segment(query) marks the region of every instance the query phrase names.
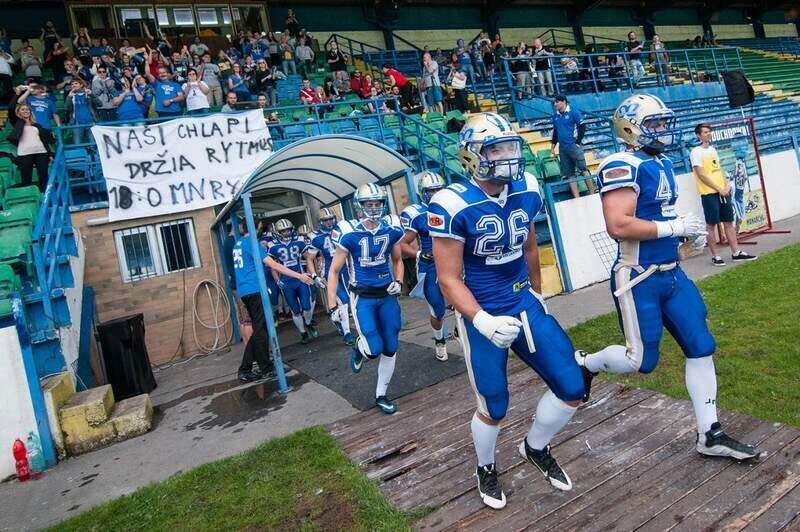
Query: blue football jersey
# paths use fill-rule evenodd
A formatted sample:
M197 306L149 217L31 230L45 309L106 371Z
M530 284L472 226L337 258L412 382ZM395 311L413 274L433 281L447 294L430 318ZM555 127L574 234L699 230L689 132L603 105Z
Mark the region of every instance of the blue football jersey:
M489 196L474 182L468 181L452 184L435 195L428 209L428 227L432 236L456 239L464 243L464 282L482 308L493 314L516 314L529 307L536 299L531 290L523 246L529 236L532 222L542 207L542 201L536 178L527 172L523 179L512 181L497 198Z
M311 232L310 239L310 249L322 256L324 262L322 276L326 277L330 267L336 247L332 237L332 232L320 231Z
M240 297L259 292L259 288L252 251L252 245L248 236L243 236L234 245L232 251L233 263L237 292ZM267 250L260 246L258 247L261 254L261 260L267 257Z
M428 206L423 204L411 204L402 211L400 219L404 230L410 230L417 234L419 238L421 252L428 254L432 253L432 239L428 227L427 218Z
M307 246L301 238L296 238L287 243L275 241L269 249L269 255L274 259L278 261L285 266L299 273L303 273L303 259L302 255L307 251ZM282 274L281 273L282 280L292 279Z
M367 230L359 220L341 221L332 233L332 237L335 244L349 252L349 265L351 284L359 288L382 288L387 286L394 280L391 259L391 252L394 246L403 236L404 232L397 216L391 215L383 218L379 227L373 230Z
M610 155L603 160L598 170L598 177L601 194L623 187L630 187L638 194L635 217L645 220L654 221L664 221L676 218L675 205L678 195L672 162L664 155L653 157L640 152L624 152ZM618 260L626 264L646 266L653 264L661 264L675 262L679 257L678 249L679 241L677 237L665 237L659 239L636 241L619 241Z

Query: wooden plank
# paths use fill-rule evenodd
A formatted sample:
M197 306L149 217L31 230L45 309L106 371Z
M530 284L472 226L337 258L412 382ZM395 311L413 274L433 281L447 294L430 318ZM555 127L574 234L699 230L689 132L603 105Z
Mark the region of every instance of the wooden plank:
M727 467L723 469L709 481L684 494L673 503L642 525L639 530L646 531L661 531L669 529L684 520L696 511L709 507L720 492L729 486L735 485L740 479L756 468L758 464L746 463L742 464L731 464L737 467ZM760 446L762 450L772 453L785 446L789 435L785 426L762 421L762 424L778 427L779 430L762 442ZM732 427L731 433L736 433ZM708 460L717 460L712 457ZM742 440L748 435L743 435Z
M624 459L624 464L631 464L654 452L673 440L676 433L690 424L692 412L688 404L680 402L659 415L657 423L653 423L654 409L664 402L663 396L654 396L609 419L577 438L573 438L557 448L559 462L571 476L574 486L572 492L557 491L544 481L540 472L534 467L526 463L512 477L507 492L509 504L502 512L495 512L485 507L474 494L464 504L475 509L476 513L460 523L471 528L487 530L496 527L511 528L528 525L533 515L538 519L547 512L554 511L620 472L620 460Z
M652 515L686 493L692 486L683 491L671 489L672 485L688 479L692 482L701 483L702 479L697 470L701 462L708 462L694 450L696 428L692 422L687 433L674 441L674 448L678 451L668 457L654 456L652 461L643 461L629 469L633 476L623 475L592 493L586 494L580 502L586 506L563 522L585 530L599 530L609 527L630 531L647 519L647 514ZM726 419L726 425L756 442L762 441L776 431L772 424L737 414L735 419ZM721 468L734 464L729 460L724 460ZM590 502L596 496L600 502Z
M766 511L760 515L746 526L745 530L748 532L770 532L790 529L790 526L796 530L800 529L800 486L797 486L776 502Z
M474 468L475 459L472 450L439 463L431 466L429 471L424 471L425 477L421 482L417 474L423 474L422 467L414 471L412 475L405 475L385 485L385 492L396 502L407 509L428 505L442 505L475 489ZM586 432L606 420L652 396L652 392L636 389L626 389L616 386L611 388L609 395L598 396L593 408L580 410L573 420L557 435L553 442L554 449L564 442ZM500 469L506 472L504 476L513 475L514 468L522 464L523 460L517 452L517 447L527 429L524 425L516 431L503 431L498 442L498 462Z
M800 435L795 427L782 427L764 447L768 447L773 441L782 439L788 443L776 451L771 453L764 459L750 468L733 483L723 490L717 490L715 495L703 508L698 508L674 527L675 530L693 531L703 528L722 528L731 527L732 531L742 528L798 484L800 477Z

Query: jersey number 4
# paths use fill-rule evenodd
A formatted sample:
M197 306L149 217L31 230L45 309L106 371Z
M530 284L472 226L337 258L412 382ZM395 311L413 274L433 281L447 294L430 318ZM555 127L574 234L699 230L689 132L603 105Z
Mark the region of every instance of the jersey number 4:
M476 227L481 234L475 241L474 254L478 256L493 256L503 253L506 238L504 233L509 232L508 247L509 251L521 248L529 234L529 216L523 209L516 209L509 214L507 227L501 218L495 214L483 215L476 223Z

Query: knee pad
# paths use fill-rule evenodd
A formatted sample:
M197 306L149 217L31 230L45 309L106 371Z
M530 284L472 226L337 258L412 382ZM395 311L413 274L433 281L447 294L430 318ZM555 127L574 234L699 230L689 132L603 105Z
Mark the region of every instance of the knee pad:
M505 417L507 412L509 401L508 393L503 397L485 397L487 410L484 414L488 414L488 417L495 421L502 421Z
M710 356L714 354L716 347L716 343L714 337L709 333L704 333L693 340L687 350L686 356L689 358L702 358Z
M369 359L375 359L381 357L381 352L376 350L377 351L374 355L370 348L369 343L364 336L359 336L357 342L356 346L360 353L365 357Z

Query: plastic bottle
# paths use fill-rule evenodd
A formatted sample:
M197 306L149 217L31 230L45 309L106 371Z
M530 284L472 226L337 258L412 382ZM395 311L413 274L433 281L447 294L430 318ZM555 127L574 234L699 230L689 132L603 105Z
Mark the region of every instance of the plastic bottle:
M42 448L38 436L32 431L30 431L26 442L27 454L30 469L31 477L38 477L44 471L45 467Z
M27 452L24 444L20 439L16 439L12 449L16 464L17 478L21 483L30 479L30 472L29 463L27 457Z

